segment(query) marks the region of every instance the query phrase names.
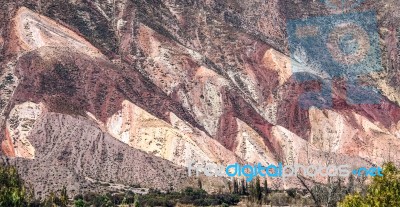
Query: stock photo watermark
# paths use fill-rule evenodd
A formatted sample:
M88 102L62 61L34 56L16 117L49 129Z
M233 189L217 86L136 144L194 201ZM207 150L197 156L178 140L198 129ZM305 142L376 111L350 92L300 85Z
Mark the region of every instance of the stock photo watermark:
M289 38L289 46L292 62L292 71L296 80L301 83L305 82L316 81L321 84L320 90L313 90L304 92L299 98L299 103L302 108L307 108L314 106L321 108L329 108L333 106L332 95L332 82L336 79L342 79L346 81L346 100L348 104L379 104L382 99L377 89L370 86L363 85L360 80L361 76L382 70L380 49L379 44L379 35L377 31L377 14L373 11L365 11L367 12L343 13L331 15L310 17L305 19L292 19L287 22L287 30ZM322 1L329 6L355 7L363 1L330 1L326 0Z
M330 165L326 166L316 165L312 165L306 166L298 164L290 165L283 165L282 163L278 163L278 165L272 165L264 166L259 163L254 165L241 165L237 163L229 165L225 167L221 165L213 164L207 164L203 166L194 165L190 162L187 166L188 170L188 176L199 176L202 172L205 176L224 177L229 177L244 176L249 183L256 176L276 178L286 178L295 177L298 175L303 175L307 177L315 177L320 176L325 177L329 176L332 177L336 176L341 177L348 177L352 174L355 176L368 176L373 177L378 176L382 176L382 167L369 167L371 168L364 167L353 169L352 170L350 165Z

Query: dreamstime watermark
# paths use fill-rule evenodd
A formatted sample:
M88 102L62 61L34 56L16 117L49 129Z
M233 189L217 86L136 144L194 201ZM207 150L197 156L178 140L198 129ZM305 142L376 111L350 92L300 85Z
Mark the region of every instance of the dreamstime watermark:
M332 177L336 176L341 177L348 177L352 174L356 176L360 176L362 175L374 177L375 176L382 176L382 167L374 167L368 168L364 167L353 169L352 170L350 165L327 165L329 166L312 165L306 166L298 164L290 165L283 165L282 163L278 163L278 165L272 165L264 166L259 163L255 165L241 165L237 163L229 165L225 167L221 165L213 164L207 164L203 166L193 166L193 163L189 163L187 167L189 176L195 175L199 176L200 173L204 173L205 176L226 177L244 176L249 183L255 176L278 178L285 178L296 177L297 175L301 175L309 177Z
M377 16L375 12L371 11L365 12L345 13L323 16L309 17L305 19L293 19L288 21L287 26L287 30L289 38L289 47L292 60L292 70L295 80L302 83L307 82L318 82L321 88L305 91L299 98L299 103L302 108L307 108L314 106L321 108L329 108L333 107L332 94L332 85L334 80L341 79L346 80L346 100L348 104L379 104L382 98L377 89L370 86L366 86L360 79L363 75L382 70L377 21ZM322 0L327 6L334 7L346 7L351 8L361 4L361 0Z

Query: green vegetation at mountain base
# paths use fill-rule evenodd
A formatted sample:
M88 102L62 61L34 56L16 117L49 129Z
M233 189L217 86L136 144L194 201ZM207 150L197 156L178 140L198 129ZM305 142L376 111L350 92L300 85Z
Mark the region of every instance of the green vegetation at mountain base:
M23 181L20 177L16 168L11 166L0 166L0 206L15 207L28 206L33 198L33 192L30 188L26 188Z
M265 179L263 189L258 178L253 182L247 183L238 181L234 178L230 189L234 192L228 193L208 194L204 189L188 187L179 192L162 192L158 190L150 189L148 193L143 195L130 192L113 194L109 193L104 194L88 193L81 195L77 195L73 199L68 196L66 187L51 193L42 201L35 200L33 188L28 186L21 178L16 168L11 166L0 165L0 206L15 207L25 206L34 207L38 206L51 207L58 206L62 207L67 206L85 207L92 206L98 207L119 206L176 206L180 204L194 206L228 206L237 205L241 199L246 203L258 205L265 204L282 205L298 203L294 201L301 200L305 196L304 191L294 189L290 189L285 191L275 191L268 189L267 182ZM337 204L341 207L373 207L400 206L400 172L393 163L388 163L383 166L383 177L375 176L366 191L356 191L346 196L342 201ZM304 200L303 204L312 205L308 200ZM238 187L242 185L242 189Z
M339 203L339 207L385 207L400 206L400 170L396 169L395 165L392 163L388 163L383 166L383 176L374 176L372 183L368 187L367 192L363 194L358 192L350 195L347 195L343 201Z

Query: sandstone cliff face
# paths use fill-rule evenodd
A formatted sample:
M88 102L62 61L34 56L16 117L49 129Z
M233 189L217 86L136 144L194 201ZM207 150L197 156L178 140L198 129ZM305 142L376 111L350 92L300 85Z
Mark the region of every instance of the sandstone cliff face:
M7 154L7 156L11 156L27 158L34 158L35 156L34 152L35 150L27 138L35 124L36 120L40 117L44 109L43 105L37 104L30 102L25 102L25 103L15 106L11 111L9 115L9 119L7 120L5 129L6 133L6 138L2 145L4 147L4 151L13 153Z
M10 1L1 6L0 43L0 119L0 137L2 141L2 152L21 168L25 178L44 194L67 183L69 192L77 193L102 187L90 181L113 182L128 185L133 184L164 189L181 187L190 182L184 172L187 162L229 164L235 162L268 164L277 162L311 164L330 163L362 165L377 164L390 160L398 161L400 131L398 33L399 15L394 11L399 5L394 1L365 2L356 11L376 10L382 50L382 63L385 69L362 77L382 92L381 103L351 105L346 102L347 89L343 80L333 80L331 107L319 109L311 99L304 98L304 92L321 90L324 79L315 63L309 64L289 58L286 25L287 19L338 13L319 1L303 2L280 0L267 1L176 1L168 0L148 1L106 0L86 1L37 1L25 0L17 4ZM298 75L309 76L321 81L298 82ZM317 97L326 107L330 102L323 97ZM286 188L295 185L295 181L283 183ZM299 71L292 71L294 64Z
M88 54L94 57L104 57L97 48L93 47L89 42L72 31L59 24L53 20L45 16L40 15L22 6L16 13L14 18L11 23L12 27L10 30L10 40L8 44L9 47L8 52L19 54L23 52L35 50L41 47L52 46L57 46L66 47L73 52L80 52Z
M311 126L311 137L310 142L315 146L325 151L339 153L354 156L358 156L375 163L381 163L385 161L391 159L395 160L399 159L398 154L394 152L390 155L390 151L393 149L397 149L400 143L398 138L387 129L380 127L364 117L353 112L348 113L345 115L329 110L323 110L313 109L310 110Z
M273 153L265 145L261 136L255 131L245 123L239 119L236 119L237 123L237 134L236 140L237 146L235 150L235 153L244 160L250 163L260 163L266 166L273 163L277 163Z
M205 134L187 124L172 113L170 119L171 124L157 118L153 116L139 107L127 101L122 102L122 109L108 119L107 124L107 128L111 135L134 148L142 150L150 154L163 158L181 166L186 167L190 164L194 164L201 165L213 163L227 164L239 161L232 152L226 149L219 143Z

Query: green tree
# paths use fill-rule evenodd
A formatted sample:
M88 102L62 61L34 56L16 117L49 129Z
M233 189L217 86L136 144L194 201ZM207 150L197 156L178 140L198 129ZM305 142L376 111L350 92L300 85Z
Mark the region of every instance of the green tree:
M69 200L66 187L64 185L61 191L60 198L61 205L62 207L66 207L68 204L68 200Z
M202 182L200 178L198 178L198 185L199 189L202 189Z
M346 196L343 202L339 203L339 206L344 207L364 207L368 206L363 200L364 198L357 192L351 195Z
M267 180L268 179L264 179L264 193L266 197L269 193L268 185Z
M257 201L261 201L262 197L262 191L260 183L260 179L257 175L254 188L254 196Z
M86 207L87 205L84 200L80 199L79 199L75 201L74 204L75 207Z
M243 178L241 182L241 193L242 195L246 195L247 193L247 188L245 179Z
M367 192L364 196L357 192L351 195L346 196L344 200L338 204L342 207L365 207L369 206L374 207L383 207L400 206L400 171L395 167L393 163L388 163L383 166L383 176L374 176L372 183L368 187Z
M238 194L239 192L239 188L238 183L236 179L237 178L233 178L233 192L234 194Z
M350 174L349 179L347 186L347 193L349 193L349 194L354 192L354 188L355 184L354 179L354 175L352 174Z
M127 205L128 203L127 198L124 196L123 200L121 202L122 205Z
M251 181L247 184L249 196L253 202L254 201L256 200L256 195L254 183L254 180Z
M135 196L135 200L133 204L134 207L140 207L139 197L136 193Z
M29 196L31 193L25 188L23 180L20 177L16 168L12 166L0 166L0 206L5 206L14 207L24 206L28 204Z
M109 207L113 206L111 199L106 195L99 195L97 196L96 196L93 202L93 205L96 207Z
M57 199L55 194L52 190L45 200L43 204L46 207L53 207L57 205L55 203Z
M232 182L229 180L228 179L227 185L230 193L232 193Z

